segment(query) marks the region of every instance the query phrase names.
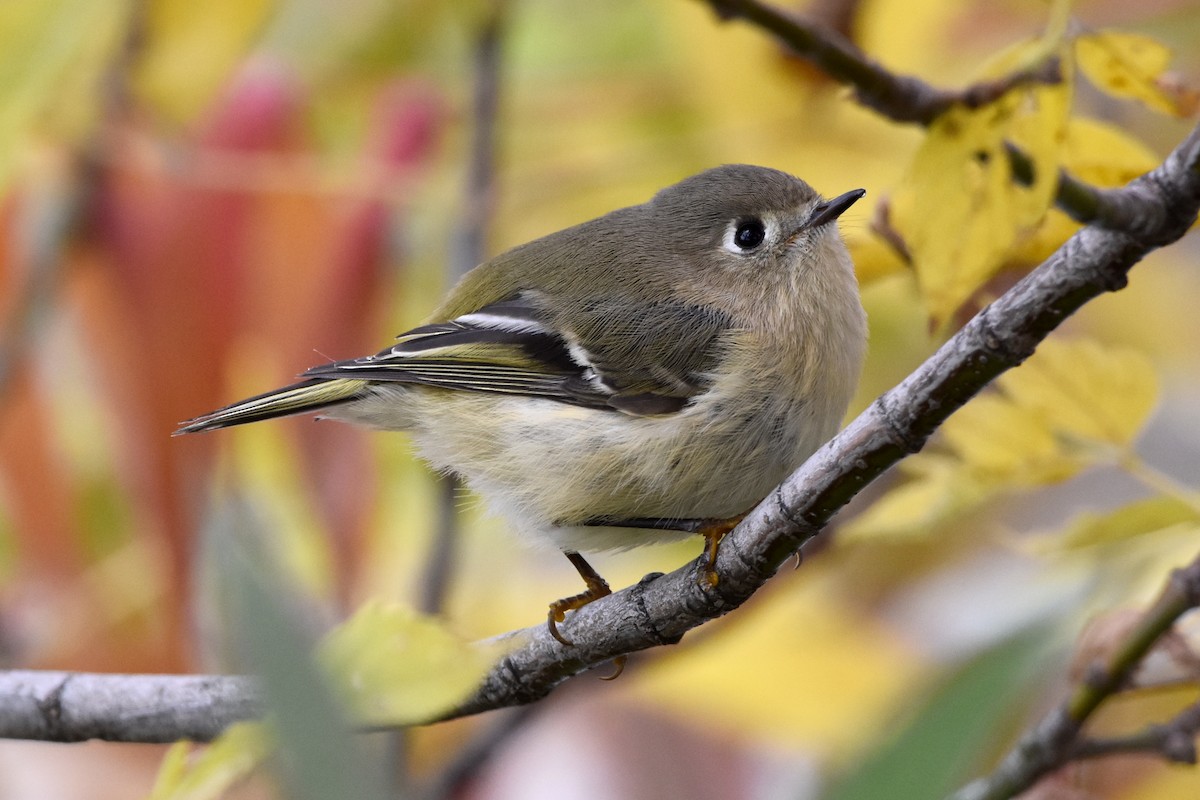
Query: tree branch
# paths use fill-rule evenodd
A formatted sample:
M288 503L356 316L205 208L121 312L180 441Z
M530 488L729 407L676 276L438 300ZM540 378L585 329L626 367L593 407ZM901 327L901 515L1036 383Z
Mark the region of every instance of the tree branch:
M125 675L39 671L0 671L0 736L7 738L67 742L97 739L122 742L167 743L184 738L208 742L234 722L261 717L264 708L252 679L235 676Z
M1002 800L1016 796L1073 758L1093 757L1119 750L1157 750L1173 760L1195 762L1195 749L1190 740L1200 726L1200 708L1193 706L1158 730L1151 729L1143 740L1131 739L1078 743L1081 729L1093 712L1106 700L1125 686L1141 661L1163 634L1167 632L1183 613L1200 606L1200 556L1189 565L1173 573L1159 598L1145 613L1137 625L1104 664L1094 664L1066 702L1052 711L1020 739L992 774L968 785L952 796L952 800ZM1190 757L1180 747L1179 738L1187 734Z
M1062 80L1058 59L1049 59L1040 65L993 80L980 82L957 91L935 87L914 76L893 73L873 60L840 34L757 0L703 0L723 19L742 19L770 33L797 55L811 61L836 80L852 87L857 101L893 121L927 126L954 105L977 108L997 100L1012 89L1033 83L1054 83ZM1130 221L1133 210L1121 203L1117 194L1088 185L1061 169L1054 203L1077 222L1122 228ZM1017 147L1009 144L1008 151L1014 175L1026 182L1033 182L1033 162Z
M512 645L472 697L441 720L539 700L567 678L625 654L679 641L686 632L741 605L806 541L861 489L909 453L915 453L942 422L1003 371L1022 362L1049 333L1087 301L1125 286L1128 270L1149 252L1181 238L1200 210L1200 131L1198 127L1154 170L1119 191L1121 202L1141 210L1126 231L1086 226L1041 265L977 315L910 376L881 397L778 487L722 542L716 566L721 581L715 588L698 579L702 558L667 575L652 573L635 585L576 610L561 627L574 646L558 643L543 624L501 636ZM260 707L250 685L242 678L76 675L53 697L63 674L18 672L0 676L0 736L71 741L94 737L128 741L205 740L231 721L254 715ZM1097 688L1082 687L1070 703L1070 715L1087 716L1106 692L1124 681L1123 668L1106 671ZM195 687L198 694L167 703L164 697L179 686ZM1197 592L1195 580L1187 571L1177 583L1184 594ZM1150 642L1167 626L1156 623L1142 631ZM174 728L144 725L145 719L171 720ZM1136 647L1121 658L1138 658Z
M508 636L516 646L494 669L476 695L449 717L538 700L565 678L622 654L678 641L687 631L740 605L862 488L908 454L916 452L940 424L1001 372L1022 362L1046 336L1090 298L1124 287L1128 270L1147 253L1181 237L1200 210L1200 131L1198 127L1158 168L1120 190L1145 210L1129 232L1090 226L1078 232L1050 258L977 315L910 376L879 399L778 487L722 542L716 567L722 581L710 590L697 580L697 562L664 576L650 575L634 586L579 609L563 628L575 647L561 647L541 625Z
M1088 739L1080 741L1073 746L1068 754L1068 760L1082 760L1117 754L1144 753L1154 754L1170 762L1184 764L1197 764L1196 736L1200 729L1200 703L1194 703L1184 709L1168 722L1151 725L1139 732L1125 736L1097 739Z
M721 582L713 588L698 579L701 558L667 575L652 573L637 584L579 609L561 627L574 645L567 648L550 636L544 623L503 636L513 647L463 705L440 718L447 719L537 701L567 678L627 653L678 642L686 632L737 607L762 586L787 559L861 489L909 453L917 452L940 424L1001 372L1022 362L1046 336L1090 298L1124 287L1128 270L1149 252L1181 238L1200 210L1200 131L1198 127L1158 168L1118 191L1122 202L1142 210L1126 231L1090 226L1079 231L1050 258L977 315L910 376L881 397L778 487L722 542L716 566ZM245 678L76 675L54 696L62 673L8 673L0 685L0 736L71 741L87 738L152 741L180 738L206 739L231 721L253 715L259 706ZM1096 688L1082 687L1071 701L1070 714L1082 718L1125 677L1121 669L1110 669ZM167 703L162 699L179 686L196 687L198 696ZM172 720L173 730L143 724L147 720ZM1143 633L1149 643L1165 628L1152 626ZM1191 578L1178 584L1197 591ZM202 720L188 711L203 708Z
M834 79L853 87L856 100L865 106L896 122L928 125L955 104L976 108L992 103L1014 88L1031 83L1058 83L1061 77L1057 60L1052 59L1031 69L1022 70L999 79L981 82L957 91L937 88L916 77L892 72L869 57L850 41L837 32L756 0L704 0L724 20L740 18L770 32L797 55L811 60Z

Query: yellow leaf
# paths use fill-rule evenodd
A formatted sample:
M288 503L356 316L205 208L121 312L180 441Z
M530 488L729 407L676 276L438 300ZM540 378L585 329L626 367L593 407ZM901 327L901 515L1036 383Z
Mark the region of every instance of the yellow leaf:
M1104 345L1089 340L1052 338L1045 341L1027 363L1004 374L998 381L1001 391L1026 413L1034 415L1065 443L1080 442L1125 447L1131 444L1157 402L1158 382L1154 368L1146 358L1133 350Z
M942 428L943 440L979 482L1026 486L1062 481L1093 463L1112 460L1111 447L1126 448L1142 427L1157 398L1157 379L1150 363L1131 350L1103 346L1088 340L1047 339L1024 365L999 377L994 391L980 395L951 417Z
M1100 514L1088 512L1081 514L1073 520L1064 532L1050 543L1054 550L1061 551L1096 546L1101 546L1160 532L1181 525L1200 526L1200 514L1192 507L1179 499L1165 496L1156 496L1130 503L1111 512Z
M1160 160L1149 148L1123 130L1098 120L1076 117L1068 121L1062 165L1075 176L1088 183L1104 187L1122 186L1155 167Z
M474 690L499 654L496 648L472 644L457 637L436 620L403 606L372 601L367 603L326 638L319 649L319 658L331 674L342 686L350 704L364 721L379 724L399 724L425 721L459 704Z
M986 502L1010 490L1062 481L1095 463L1111 463L1114 449L1128 447L1152 410L1157 396L1157 381L1152 366L1134 351L1103 346L1091 341L1048 339L1024 365L1003 375L991 390L975 398L946 421L931 452L922 453L906 461L903 467L912 480L892 489L841 530L845 539L933 535L947 523L961 518Z
M1068 119L1061 166L1073 176L1088 184L1101 187L1121 187L1156 166L1159 159L1150 149L1127 133L1104 122L1080 117ZM1037 231L1023 242L1013 257L1018 263L1037 264L1047 258L1080 228L1079 224L1057 209L1052 207Z
M1083 465L1079 460L1064 452L1054 433L1041 418L998 393L989 393L977 397L951 417L943 427L943 438L965 466L983 483L1016 487L1042 484L1062 480L1076 473Z
M916 654L891 631L846 599L849 595L830 584L836 575L820 576L809 572L803 581L762 604L699 645L687 648L668 659L657 659L623 678L636 703L665 708L692 719L706 730L737 731L756 740L844 754L869 743L883 721L890 719L922 674L923 666ZM786 699L780 697L779 686L789 686Z
M242 722L230 727L188 763L189 756L194 746L187 742L178 742L172 746L164 757L154 786L148 800L210 800L221 797L233 786L245 778L267 758L274 746L265 726L257 722Z
M1165 73L1172 57L1170 49L1154 39L1142 35L1109 30L1080 36L1075 41L1075 52L1080 70L1100 89L1115 97L1135 99L1153 110L1178 116L1188 116L1196 112L1198 99L1196 92L1176 84Z
M892 202L892 222L909 248L927 309L936 323L943 323L999 270L1018 242L1042 220L1053 198L1070 94L1067 83L1056 85L1019 88L994 103L979 109L953 107L932 124ZM1034 180L1028 187L1015 182L1005 145L1007 139L1021 145L1034 164Z
M958 461L939 454L928 454L909 460L906 471L918 473L909 480L889 490L863 512L841 527L838 532L839 545L879 538L900 539L935 536L943 523L956 519L995 494L998 486L978 483Z
M857 231L847 231L845 235L846 244L852 255L856 272L860 285L865 286L886 277L907 271L908 267L897 253L894 248L877 236Z
M253 45L275 9L275 0L213 0L203 3L195 3L188 0L151 0L145 7L145 42L133 76L134 90L164 115L178 122L187 122L203 111Z

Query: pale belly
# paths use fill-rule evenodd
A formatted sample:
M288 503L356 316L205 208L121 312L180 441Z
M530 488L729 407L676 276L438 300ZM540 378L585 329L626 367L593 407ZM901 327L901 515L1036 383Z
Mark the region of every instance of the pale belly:
M763 392L748 408L744 398L736 405L715 395L703 397L677 414L658 417L632 417L621 413L580 408L551 401L477 393L417 391L412 398L416 421L410 428L419 452L437 468L459 473L493 513L506 519L518 532L565 550L592 551L626 548L690 535L670 530L580 525L597 517L679 519L726 518L748 511L834 432L841 411L813 409L796 399ZM420 413L422 404L441 403L440 413Z

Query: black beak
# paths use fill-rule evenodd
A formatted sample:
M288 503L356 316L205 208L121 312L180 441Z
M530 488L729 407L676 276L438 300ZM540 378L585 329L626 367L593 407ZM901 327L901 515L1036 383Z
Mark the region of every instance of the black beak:
M845 193L837 197L817 205L813 210L803 228L807 229L816 228L837 219L851 206L858 200L865 195L865 190L860 188Z

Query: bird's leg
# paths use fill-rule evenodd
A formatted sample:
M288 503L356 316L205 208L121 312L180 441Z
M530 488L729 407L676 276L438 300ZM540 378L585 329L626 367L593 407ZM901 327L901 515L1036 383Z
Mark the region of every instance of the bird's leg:
M564 621L566 612L576 610L600 598L611 594L611 589L607 583L578 552L565 551L566 557L570 560L585 583L586 590L576 595L561 599L550 604L548 615L548 627L552 636L567 647L573 644L557 630L557 623Z
M733 530L749 511L727 518L672 519L668 518L635 518L597 517L584 521L583 525L593 526L639 528L661 530L681 531L699 534L705 538L705 546L706 563L702 576L703 581L709 586L716 586L719 581L715 568L715 564L720 544L726 534Z

